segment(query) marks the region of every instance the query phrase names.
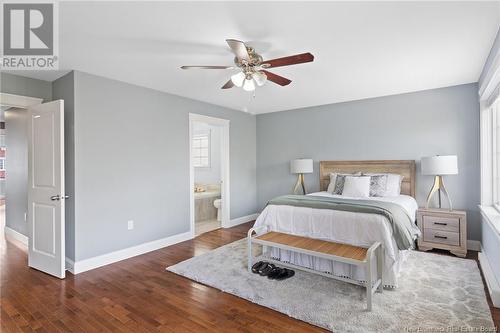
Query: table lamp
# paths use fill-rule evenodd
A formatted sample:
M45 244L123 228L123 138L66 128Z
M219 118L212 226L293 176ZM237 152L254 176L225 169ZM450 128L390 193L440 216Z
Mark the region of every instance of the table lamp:
M294 187L293 192L294 194L298 193L299 187L302 187L302 194L306 195L306 191L304 181L304 174L313 172L313 159L297 159L291 161L290 165L290 169L292 174L298 174L297 182Z
M421 160L421 173L424 175L431 175L435 176L433 185L431 189L427 198L426 208L428 208L432 197L436 191L438 192L439 208L442 208L441 199L441 191L445 194L448 200L449 208L450 212L452 209L452 203L448 193L444 185L443 178L444 175L454 175L458 174L457 157L456 155L452 155L444 156L436 155L438 156L424 157Z

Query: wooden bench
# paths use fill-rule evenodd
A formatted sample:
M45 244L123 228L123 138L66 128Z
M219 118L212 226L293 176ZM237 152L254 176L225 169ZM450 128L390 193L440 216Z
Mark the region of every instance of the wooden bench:
M372 296L376 291L383 292L382 275L384 264L384 258L383 247L380 242L376 242L367 248L310 238L277 232L268 232L258 236L252 236L257 228L251 228L248 232L248 269L250 273L254 260L252 249L252 244L263 245L263 252L265 252L267 247L272 247L304 254L316 257L363 267L366 273L366 282L359 281L338 276L328 273L318 271L269 258L264 260L280 265L313 273L366 287L367 303L367 310L371 312L372 306ZM372 260L374 256L376 258L377 272L377 278L374 280L372 276L373 268Z

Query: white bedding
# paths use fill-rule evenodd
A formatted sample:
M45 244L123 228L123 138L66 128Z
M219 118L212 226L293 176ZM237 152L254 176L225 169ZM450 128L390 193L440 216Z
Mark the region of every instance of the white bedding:
M267 226L269 231L283 232L308 237L346 243L358 246L368 247L376 241L382 242L385 249L384 285L397 288L397 278L406 252L398 249L392 233L392 228L386 217L376 214L362 213L281 205L268 205L259 216L255 223L254 227ZM361 281L365 280L364 271L348 264L335 262L292 252L273 248L271 252L272 257L301 266ZM414 198L404 195L395 197L378 197L360 198L366 200L389 201L402 206L414 221L418 206ZM308 195L338 197L353 199L357 198L334 195L327 192L317 192Z

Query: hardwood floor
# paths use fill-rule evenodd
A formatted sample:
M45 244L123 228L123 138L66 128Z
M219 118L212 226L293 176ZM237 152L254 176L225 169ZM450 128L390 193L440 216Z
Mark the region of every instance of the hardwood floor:
M70 274L63 281L27 267L27 254L20 246L2 239L0 247L1 273L1 332L87 332L102 331L125 332L292 332L325 332L323 330L240 298L200 284L166 271L166 267L244 237L252 224L248 223L229 229L219 229L202 235L194 239L97 269L74 276Z
M321 329L291 318L283 314L249 302L240 298L200 284L166 271L166 267L244 237L252 224L248 223L229 229L219 229L202 235L194 239L97 269L74 276L70 274L63 281L27 267L27 254L21 245L5 241L0 235L1 303L1 332L93 332L97 331L128 332L312 332L327 332ZM491 309L496 325L500 325L500 309ZM470 252L470 258L477 259L477 253Z
M198 236L204 233L221 228L221 222L216 219L211 219L213 220L208 220L195 222L195 235Z

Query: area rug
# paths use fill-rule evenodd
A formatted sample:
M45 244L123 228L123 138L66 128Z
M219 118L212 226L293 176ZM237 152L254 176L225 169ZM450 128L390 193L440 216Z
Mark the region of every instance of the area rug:
M288 315L292 317L335 332L494 332L494 326L486 298L479 270L476 261L435 254L412 251L404 264L397 289L385 290L382 294L376 293L373 298L373 311L366 312L365 289L359 286L297 270L295 277L282 281L275 281L248 272L246 268L246 240L240 240L167 268L167 270Z

